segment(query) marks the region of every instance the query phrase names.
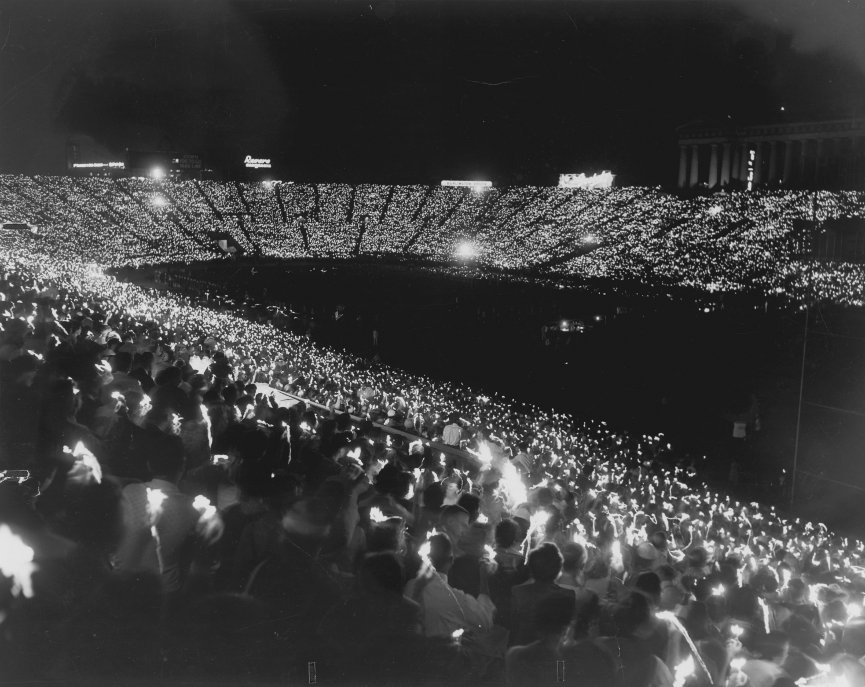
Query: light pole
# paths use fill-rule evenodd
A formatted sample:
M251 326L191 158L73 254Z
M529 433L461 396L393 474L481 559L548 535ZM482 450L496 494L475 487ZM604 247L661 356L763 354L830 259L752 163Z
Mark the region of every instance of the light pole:
M806 356L808 330L809 310L807 302L805 308L806 316L805 321L801 365L798 409L792 471L791 481L790 502L791 511L794 502L797 473L800 432L801 419L803 403L804 380Z

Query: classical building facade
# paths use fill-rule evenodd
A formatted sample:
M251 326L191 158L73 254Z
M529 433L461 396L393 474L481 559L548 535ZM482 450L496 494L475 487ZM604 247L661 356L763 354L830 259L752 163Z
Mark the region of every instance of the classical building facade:
M720 126L686 125L678 130L679 150L678 187L684 189L700 186L712 189L729 187L740 188L768 187L822 189L865 189L865 119L744 126Z

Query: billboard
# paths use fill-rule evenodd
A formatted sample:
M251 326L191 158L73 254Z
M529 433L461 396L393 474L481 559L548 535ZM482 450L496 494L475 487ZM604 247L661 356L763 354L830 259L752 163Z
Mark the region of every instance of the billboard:
M271 169L271 159L267 158L256 158L250 155L246 155L244 162L244 166L249 169Z
M491 189L493 185L491 181L452 180L441 180L441 186L446 187L464 187L469 188L476 192L479 192Z
M72 168L77 169L125 169L125 163L121 161L113 161L109 162L94 162L86 163L76 162L72 163Z
M611 188L615 177L608 169L596 174L587 177L584 173L574 174L560 174L558 188L571 188L597 190L598 189L607 189Z

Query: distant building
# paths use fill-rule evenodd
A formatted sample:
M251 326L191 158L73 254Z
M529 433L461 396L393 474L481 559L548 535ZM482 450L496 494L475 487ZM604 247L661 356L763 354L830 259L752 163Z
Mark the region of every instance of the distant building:
M701 187L712 189L731 188L790 188L852 190L865 190L865 119L744 126L717 126L693 124L678 129L679 154L678 189Z

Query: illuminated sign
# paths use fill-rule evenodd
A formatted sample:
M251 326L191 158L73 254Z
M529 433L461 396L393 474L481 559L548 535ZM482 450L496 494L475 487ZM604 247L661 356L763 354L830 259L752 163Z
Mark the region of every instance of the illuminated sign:
M125 169L125 162L107 162L105 163L73 163L73 168L88 168L99 169L106 168Z
M256 169L271 169L271 160L263 158L253 158L250 154L245 157L244 163L247 168Z
M756 151L753 149L749 149L749 156L747 166L747 190L751 191L753 187L754 173L755 160L756 156Z
M610 171L606 170L600 173L587 177L584 173L576 174L560 174L559 181L558 187L562 188L568 188L589 189L593 190L602 189L608 189L612 187L614 176Z
M457 180L443 180L440 186L447 187L466 187L477 191L480 190L484 190L492 188L492 181L479 181Z

